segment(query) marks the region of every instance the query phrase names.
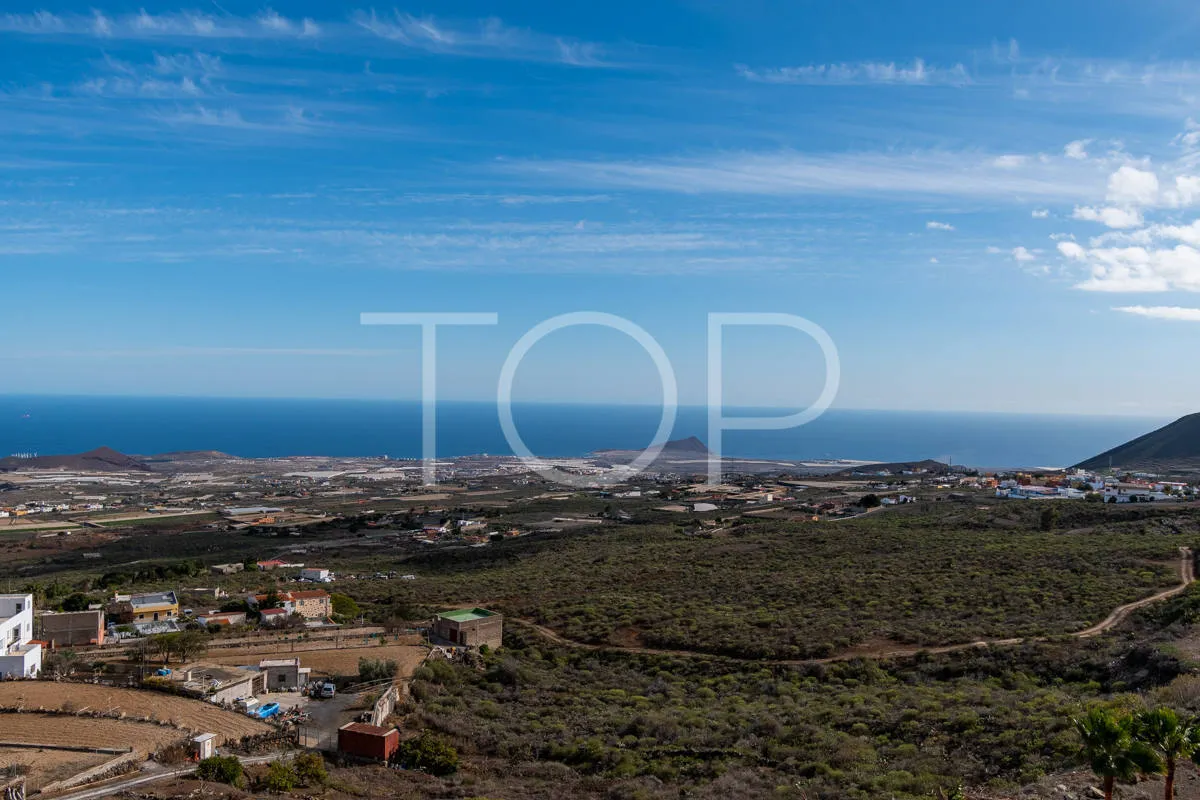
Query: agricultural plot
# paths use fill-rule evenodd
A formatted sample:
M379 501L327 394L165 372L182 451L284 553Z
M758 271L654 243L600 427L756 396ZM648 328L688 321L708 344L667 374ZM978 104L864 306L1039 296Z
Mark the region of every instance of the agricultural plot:
M134 720L147 719L165 722L176 728L192 732L214 732L223 740L235 740L245 736L266 733L272 729L266 724L201 701L159 693L87 684L59 683L36 681L0 682L0 709L22 708L29 711L48 710L107 712L114 711L125 714L130 725L140 725ZM71 718L62 724L72 726L88 718ZM139 724L152 730L159 730L158 726ZM170 729L162 728L163 732L170 733Z
M361 657L397 661L399 677L408 677L419 665L427 652L426 648L410 645L376 645L356 648L293 651L285 650L258 652L249 657L244 651L206 657L206 661L227 665L243 665L255 663L262 659L300 657L302 666L311 668L314 676L350 676L358 674L358 662Z
M183 738L187 732L164 726L123 720L30 713L0 713L0 741L10 743L107 748L111 749L132 748L140 760L162 746ZM20 765L29 769L28 780L31 787L36 788L66 778L114 759L116 754L0 747L0 768Z

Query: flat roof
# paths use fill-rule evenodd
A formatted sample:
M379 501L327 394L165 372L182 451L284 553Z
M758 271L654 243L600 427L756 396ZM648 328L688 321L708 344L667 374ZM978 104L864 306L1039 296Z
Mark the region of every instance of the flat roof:
M260 661L259 668L280 667L299 667L300 662L300 658L291 658L289 659L268 659Z
M364 723L352 722L342 726L339 730L346 731L375 736L388 736L394 729L384 728Z
M452 610L440 612L436 615L441 618L457 622L465 622L497 616L497 613L476 607L478 608Z

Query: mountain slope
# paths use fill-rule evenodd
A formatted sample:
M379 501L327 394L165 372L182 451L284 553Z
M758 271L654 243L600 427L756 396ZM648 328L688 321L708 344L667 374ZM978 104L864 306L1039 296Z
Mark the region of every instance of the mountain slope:
M19 458L11 457L0 459L0 471L9 471L19 469L61 469L96 472L113 471L151 471L147 465L138 460L107 447L101 447L81 454L42 456L31 458Z
M1183 417L1165 426L1075 465L1080 469L1101 470L1110 467L1117 469L1156 471L1200 471L1200 413L1194 413Z

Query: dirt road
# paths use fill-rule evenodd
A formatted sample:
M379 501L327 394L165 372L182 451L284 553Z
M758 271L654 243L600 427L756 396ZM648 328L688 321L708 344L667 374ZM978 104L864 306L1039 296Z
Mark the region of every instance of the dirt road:
M565 646L593 650L683 657L723 659L753 663L797 666L825 664L856 659L881 659L908 657L921 653L941 654L981 648L1018 645L1023 643L1048 641L1051 637L1021 637L987 640L931 647L913 646L852 652L823 658L782 660L741 658L698 651L592 644L567 639L550 629L527 620L510 618L512 622L530 627L554 642ZM1091 638L1114 628L1126 619L1133 611L1183 593L1195 580L1193 554L1189 548L1180 548L1180 583L1169 589L1116 608L1103 620L1095 625L1067 635L1076 638Z

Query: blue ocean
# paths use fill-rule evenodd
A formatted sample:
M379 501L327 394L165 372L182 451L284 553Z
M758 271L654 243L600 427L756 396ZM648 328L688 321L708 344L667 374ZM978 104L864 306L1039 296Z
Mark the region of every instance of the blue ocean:
M419 457L421 452L420 405L415 401L27 396L0 396L0 455L34 452L44 455L81 452L105 445L129 454L147 455L180 450L218 450L244 457L298 455ZM895 461L931 458L972 466L1063 466L1078 462L1171 421L1157 418L890 411L834 410L795 430L726 432L725 455L769 459L851 459ZM659 421L659 408L648 406L609 406L514 403L514 418L525 442L536 455L576 456L600 449L640 449L650 442ZM502 433L494 403L441 402L438 407L438 456L511 453ZM680 407L672 438L706 437L707 417L703 407ZM768 411L727 409L726 414L772 414Z

